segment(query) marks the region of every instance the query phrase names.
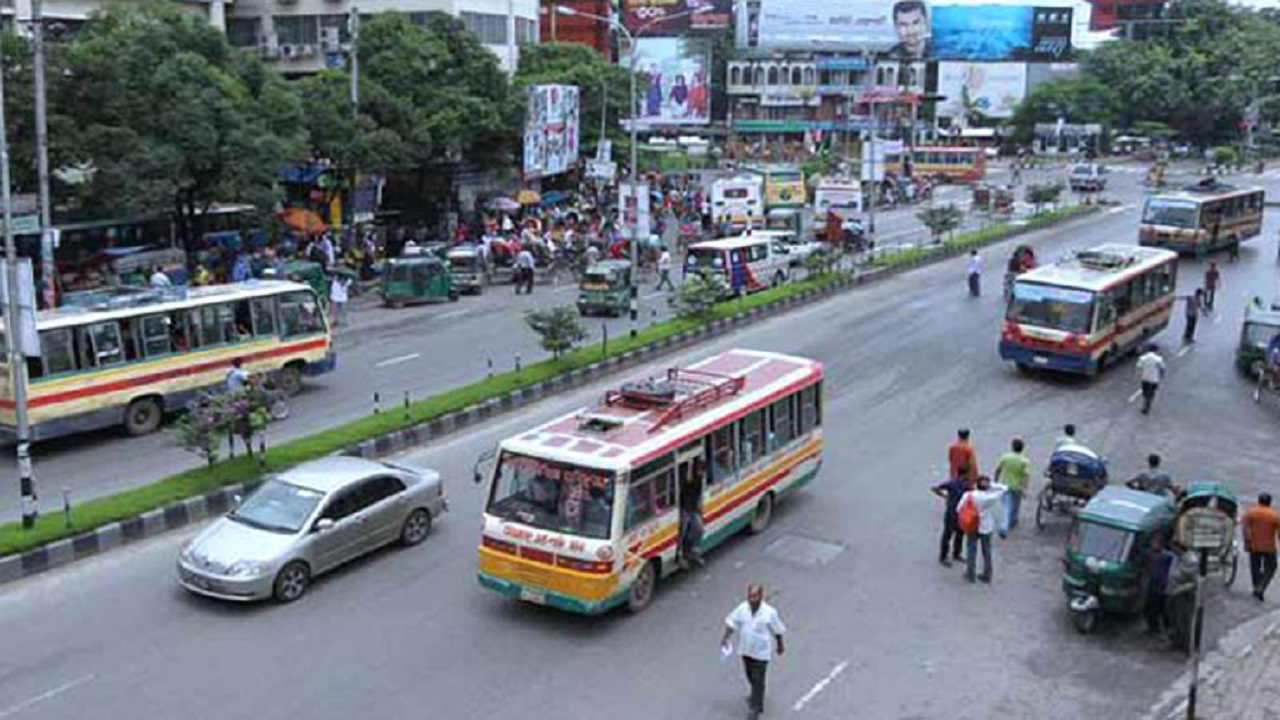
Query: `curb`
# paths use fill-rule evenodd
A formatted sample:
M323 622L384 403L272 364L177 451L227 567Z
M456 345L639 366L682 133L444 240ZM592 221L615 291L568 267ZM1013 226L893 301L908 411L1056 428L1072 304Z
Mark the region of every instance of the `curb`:
M684 332L608 358L448 414L347 447L340 454L372 459L399 452L583 385L658 357L795 309L821 301L849 289L894 276L911 269L949 259L972 248L994 244L1022 235L1089 217L1095 210L1034 227L1016 227L1006 235L963 248L952 248L904 263L857 270L823 287L802 292L766 306L753 308ZM236 495L245 493L257 484L253 482L231 485L77 535L64 538L21 553L0 557L0 584L8 583L173 530L228 511Z

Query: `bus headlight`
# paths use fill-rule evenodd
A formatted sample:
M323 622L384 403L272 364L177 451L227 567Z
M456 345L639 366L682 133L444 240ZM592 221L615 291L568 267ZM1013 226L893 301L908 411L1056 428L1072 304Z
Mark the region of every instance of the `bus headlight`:
M607 546L601 546L596 552L596 557L602 561L611 561L613 558L613 552L611 547Z

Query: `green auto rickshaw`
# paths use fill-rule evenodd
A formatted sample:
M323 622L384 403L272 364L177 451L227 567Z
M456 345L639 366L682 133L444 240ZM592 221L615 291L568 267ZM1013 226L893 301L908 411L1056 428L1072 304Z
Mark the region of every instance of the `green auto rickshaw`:
M1100 613L1131 615L1142 611L1146 601L1146 579L1152 535L1158 534L1168 541L1177 517L1177 507L1165 496L1110 485L1100 491L1075 516L1069 536L1063 563L1062 584L1077 630L1084 635L1093 629Z
M1270 343L1280 332L1280 303L1274 303L1268 308L1257 297L1247 306L1236 351L1236 365L1240 372L1255 380L1260 378L1267 365L1267 354Z
M620 316L629 309L631 286L631 269L630 262L625 260L604 260L591 265L585 271L581 280L577 308L581 316L598 315Z
M447 259L455 288L460 292L479 294L483 292L483 287L489 283L489 275L487 263L479 248L472 245L463 245L450 249L447 254Z
M459 292L453 285L452 274L447 263L437 256L424 254L389 260L383 272L381 292L384 303L392 308L410 304L444 301L457 301Z

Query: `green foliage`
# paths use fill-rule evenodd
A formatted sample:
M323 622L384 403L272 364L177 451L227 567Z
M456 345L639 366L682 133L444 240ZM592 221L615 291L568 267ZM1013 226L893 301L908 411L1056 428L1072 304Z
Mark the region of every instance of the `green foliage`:
M963 219L963 211L953 203L926 208L917 213L917 218L928 228L935 243L940 241L943 235L952 231L959 227Z
M1059 183L1044 183L1028 185L1025 192L1025 199L1034 206L1034 212L1040 213L1046 204L1057 204L1065 187Z
M1215 165L1222 167L1232 166L1238 162L1238 155L1234 148L1227 146L1218 146L1213 149L1212 154L1213 160Z
M233 438L238 437L250 455L253 454L252 440L263 431L270 420L270 406L273 401L272 395L252 385L241 392L202 395L192 400L170 432L178 445L202 458L210 467L217 461L222 438L228 439L230 453L234 455Z
M1108 125L1114 121L1118 99L1110 87L1095 79L1088 76L1051 81L1035 86L1018 107L1013 120L1020 141L1029 142L1033 136L1035 123L1055 123L1060 117L1070 123L1096 123Z
M580 102L581 154L585 157L593 156L598 143L602 108L606 114L606 137L613 142L615 158L624 157L629 150L629 137L619 121L629 115L629 75L627 67L614 64L590 47L575 43L540 43L521 47L519 68L512 80L512 104L515 109L515 127L522 128L527 99L525 90L528 86L546 84L578 85Z
M221 440L225 433L222 409L209 402L203 402L197 399L188 404L184 413L178 419L170 432L178 446L199 456L210 468L219 459Z
M586 337L586 332L579 321L579 315L573 306L560 306L544 310L527 311L524 316L527 325L540 336L542 347L558 359Z
M1142 120L1134 123L1131 130L1135 135L1153 138L1170 138L1176 135L1176 131L1163 122L1147 120Z
M803 263L809 278L814 278L829 275L834 272L843 254L838 247L824 244L821 248L811 253L804 259Z
M701 321L708 319L713 314L716 304L726 296L729 290L721 274L695 273L687 277L684 283L669 296L668 302L677 317L688 320Z

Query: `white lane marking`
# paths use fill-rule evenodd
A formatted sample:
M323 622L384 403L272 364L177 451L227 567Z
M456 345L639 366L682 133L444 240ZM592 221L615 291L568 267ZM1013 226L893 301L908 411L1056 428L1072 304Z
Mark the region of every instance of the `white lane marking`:
M661 297L665 295L665 291L660 291L658 292L652 293L641 297L642 300L650 300L656 298Z
M468 314L472 311L468 308L464 308L444 313L438 316L437 319L442 320L463 316Z
M405 355L399 356L386 359L375 364L375 367L379 368L386 367L406 362L420 357L421 353L413 353Z
M812 700L819 694L845 670L849 663L848 661L842 661L832 669L830 673L816 684L803 696L793 705L793 710L799 712Z
M1195 344L1187 344L1180 348L1177 352L1175 356L1180 358L1184 356L1192 350Z
M75 679L1 710L0 711L0 719L13 716L39 703L53 698L95 679L96 675L90 674Z
M1127 401L1129 403L1137 402L1136 401L1141 395L1141 388L1133 392L1129 397Z
M551 292L560 293L565 292L574 291L578 289L576 285L566 285L566 286L554 288Z

